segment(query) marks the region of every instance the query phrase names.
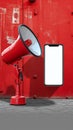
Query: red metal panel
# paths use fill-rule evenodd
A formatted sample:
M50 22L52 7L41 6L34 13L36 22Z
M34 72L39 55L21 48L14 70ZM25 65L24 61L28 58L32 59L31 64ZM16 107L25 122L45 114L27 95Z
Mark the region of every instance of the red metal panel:
M72 40L71 33L73 25L72 24L72 13L73 2L68 0L64 2L63 0L53 0L55 1L49 0L39 0L32 4L28 3L26 4L25 0L24 3L24 23L31 27L34 31L38 37L41 43L43 52L44 53L44 48L44 44L49 43L60 43L64 45L64 85L59 87L49 87L44 86L44 54L43 54L42 53L42 57L37 59L38 58L33 57L29 58L26 63L25 60L27 59L24 59L25 64L24 67L25 83L26 81L25 88L25 95L27 95L27 89L28 83L26 82L29 82L30 87L29 95L31 96L35 95L45 97L64 97L69 96L69 97L73 96L73 92L72 94L73 88L73 83L72 79L73 75L73 70L72 68L73 64L72 60L73 56L72 47ZM31 69L31 70L29 69L30 67ZM36 15L35 13L36 11ZM40 68L41 66L41 70ZM28 80L29 77L29 81Z
M4 1L0 1L0 52L6 48L8 46L13 43L16 38L17 38L18 32L18 26L21 22L22 24L22 1L20 0L18 1L6 0L6 2ZM1 59L0 57L0 92L2 96L2 94L5 95L13 95L15 93L16 79L17 79L16 76L16 71L14 66L12 65L6 65ZM17 10L19 14L18 19L18 21L12 21L15 20L17 19L12 19L16 17L15 14Z
M23 92L25 96L29 97L33 96L42 97L73 97L73 1L71 0L65 0L67 1L61 0L36 0L36 2L32 3L29 2L29 0L18 0L20 1L14 0L16 1L7 0L6 2L2 1L1 3L0 1L0 29L0 52L4 49L10 44L7 43L13 43L13 42L17 37L18 33L17 29L19 24L23 23L27 25L34 31L38 38L41 44L42 48L42 56L38 58L37 58L33 56L28 57L26 56L20 63L22 67L23 71L24 78L23 85ZM64 45L64 85L59 87L53 86L54 87L47 86L47 88L44 84L44 46L47 42L47 44L52 43L60 43ZM15 91L16 82L16 73L15 68L11 65L7 65L0 60L0 75L1 73L0 80L0 91L3 91L3 94L7 95L12 94L12 96ZM17 11L17 15L15 14ZM16 16L16 20L14 19Z

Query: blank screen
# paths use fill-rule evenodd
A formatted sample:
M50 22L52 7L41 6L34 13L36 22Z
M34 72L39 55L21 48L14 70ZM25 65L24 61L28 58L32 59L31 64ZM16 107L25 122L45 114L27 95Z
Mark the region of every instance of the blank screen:
M63 83L63 46L61 45L45 45L45 85L62 85Z

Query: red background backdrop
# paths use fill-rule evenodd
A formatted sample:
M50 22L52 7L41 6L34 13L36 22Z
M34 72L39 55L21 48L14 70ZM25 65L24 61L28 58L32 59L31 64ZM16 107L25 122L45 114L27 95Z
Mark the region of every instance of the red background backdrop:
M36 2L32 3L31 3L27 0L5 0L7 1L2 0L1 2L0 0L0 53L8 46L14 42L17 38L18 34L18 27L20 24L24 24L30 27L34 32L38 38L40 42L42 49L42 56L37 58L31 55L30 56L26 56L20 61L20 65L22 68L24 79L22 86L23 84L23 94L27 97L32 97L36 96L39 97L60 98L73 97L73 0L65 0L67 1L61 0L36 0ZM63 86L45 86L44 83L44 46L47 42L47 44L52 43L59 43L64 45L64 82ZM14 66L15 65L7 65L0 59L0 95L8 96L13 95L15 94L16 82L17 77L16 74L16 70ZM18 10L15 14L14 10ZM14 18L17 20L13 21L13 19Z

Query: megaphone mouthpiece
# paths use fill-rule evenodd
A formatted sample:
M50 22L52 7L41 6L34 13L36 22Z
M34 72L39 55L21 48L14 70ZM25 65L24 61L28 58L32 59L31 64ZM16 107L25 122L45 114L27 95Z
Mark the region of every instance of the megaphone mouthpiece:
M29 40L27 40L24 42L27 47L29 47L32 43L32 41L28 39Z

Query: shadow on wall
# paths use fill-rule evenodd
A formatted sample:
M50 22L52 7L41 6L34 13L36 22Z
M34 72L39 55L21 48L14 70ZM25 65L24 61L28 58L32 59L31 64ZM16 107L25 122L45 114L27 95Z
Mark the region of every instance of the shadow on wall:
M24 63L25 61L23 68L24 80L24 84L25 88L24 86L25 94L26 96L26 91L28 87L29 84L30 85L29 90L30 88L29 93L29 95L27 96L36 98L39 97L51 97L58 88L59 87L54 86L56 87L50 86L52 87L48 86L45 86L44 83L44 58L42 57L32 57L34 56L30 57L27 61L26 63L25 60L27 59L24 59ZM27 83L27 82L31 82L28 84ZM29 80L30 81L27 80L28 78ZM26 81L26 85L25 83Z
M13 85L11 85L7 87L6 92L5 94L9 96L14 95L15 95L15 91L16 91Z

